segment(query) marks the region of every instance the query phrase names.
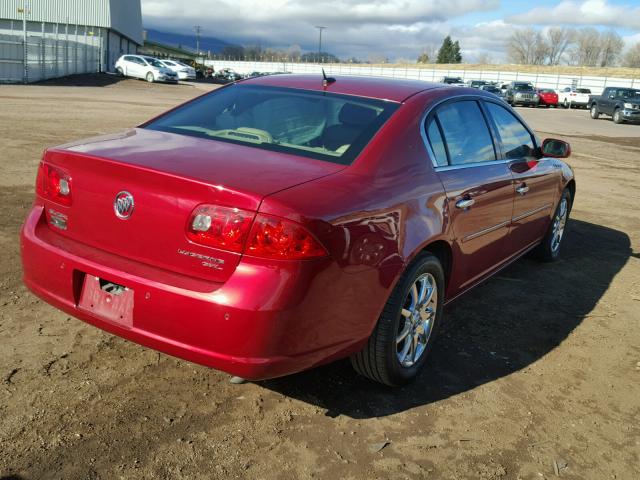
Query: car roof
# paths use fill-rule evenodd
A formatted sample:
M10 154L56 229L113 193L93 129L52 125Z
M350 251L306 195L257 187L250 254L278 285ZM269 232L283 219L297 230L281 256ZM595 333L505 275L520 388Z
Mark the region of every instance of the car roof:
M379 77L332 76L336 81L328 84L325 89L323 82L323 77L321 73L315 75L298 75L294 74L284 75L273 75L249 78L239 83L245 84L302 89L316 91L327 91L333 93L358 96L400 102L421 91L445 87L445 85L438 83L415 80L398 79Z

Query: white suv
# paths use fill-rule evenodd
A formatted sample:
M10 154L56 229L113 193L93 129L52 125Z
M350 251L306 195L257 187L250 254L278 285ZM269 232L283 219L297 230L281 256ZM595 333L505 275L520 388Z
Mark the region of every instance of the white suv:
M117 61L115 65L117 73L122 76L145 79L149 82L163 81L166 82L178 82L178 76L175 72L165 66L157 59L152 57L139 55L123 55Z

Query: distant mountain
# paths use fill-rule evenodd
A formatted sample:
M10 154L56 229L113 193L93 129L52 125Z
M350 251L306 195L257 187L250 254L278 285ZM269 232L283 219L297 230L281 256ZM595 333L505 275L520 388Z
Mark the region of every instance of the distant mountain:
M187 50L195 51L196 47L196 39L195 34L191 35L178 34L178 33L165 32L153 29L147 29L147 39L156 42L176 47L180 47ZM229 43L214 37L200 36L200 50L203 52L219 53L226 46L232 45Z

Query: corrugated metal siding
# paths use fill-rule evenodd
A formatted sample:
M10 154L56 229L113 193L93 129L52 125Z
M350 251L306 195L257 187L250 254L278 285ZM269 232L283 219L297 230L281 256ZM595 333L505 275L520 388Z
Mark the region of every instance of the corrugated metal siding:
M142 25L140 0L28 0L28 13L27 17L29 21L91 26L111 28L128 37L139 44L142 44ZM0 0L0 18L5 19L22 20L23 14L18 11L23 5L23 0Z
M140 0L110 0L110 7L111 28L126 36L138 44L143 45L141 7Z

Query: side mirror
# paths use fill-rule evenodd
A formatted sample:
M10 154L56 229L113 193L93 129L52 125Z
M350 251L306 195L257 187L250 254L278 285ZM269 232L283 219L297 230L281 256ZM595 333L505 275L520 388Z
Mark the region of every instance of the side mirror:
M614 99L615 97L615 95L614 94L610 94L609 97L610 99Z
M545 157L561 158L565 158L569 157L571 153L571 149L570 144L564 141L556 139L548 138L543 141L541 149L542 155Z

